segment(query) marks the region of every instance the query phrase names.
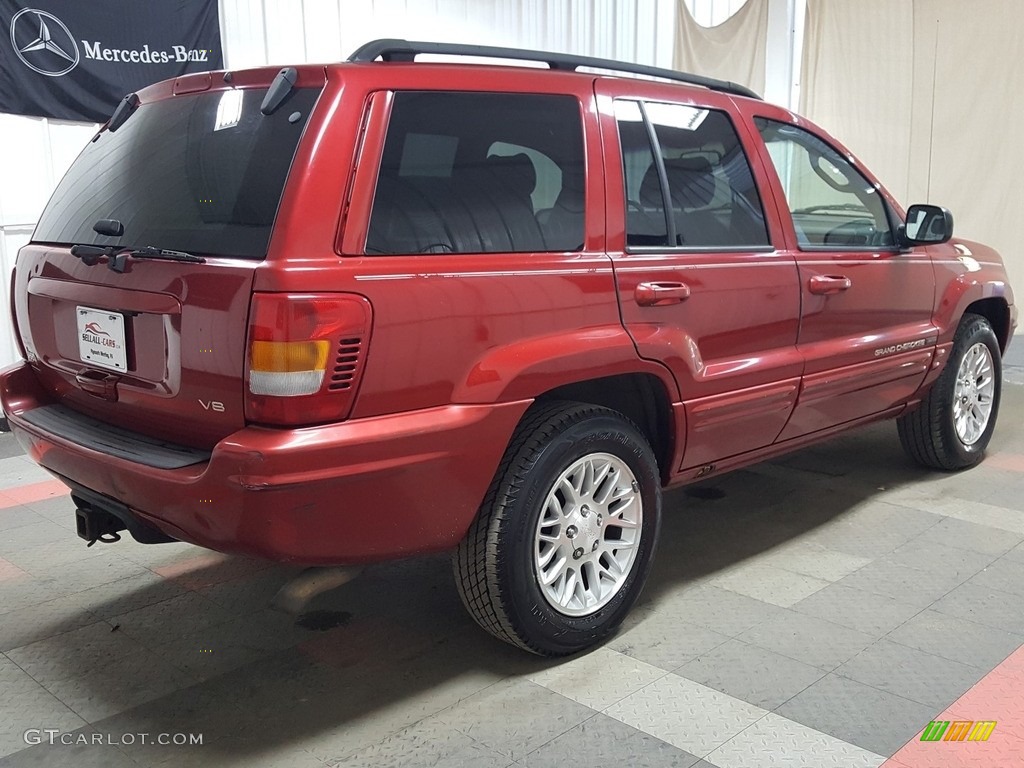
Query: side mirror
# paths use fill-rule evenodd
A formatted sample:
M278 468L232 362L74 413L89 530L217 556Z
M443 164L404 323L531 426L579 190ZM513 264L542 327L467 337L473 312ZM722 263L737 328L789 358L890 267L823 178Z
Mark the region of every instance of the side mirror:
M914 204L908 209L905 223L900 229L901 244L905 246L941 244L948 241L953 236L953 217L950 211L938 206L923 204Z

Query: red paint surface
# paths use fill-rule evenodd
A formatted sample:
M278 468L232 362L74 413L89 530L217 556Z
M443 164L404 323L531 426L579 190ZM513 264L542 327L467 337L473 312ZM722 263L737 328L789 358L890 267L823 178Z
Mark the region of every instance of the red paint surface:
M43 435L15 415L46 401L47 395L26 366L7 375L0 397L30 458L52 470L107 496L124 500L141 518L178 539L223 552L308 564L361 563L454 547L470 525L506 445L501 435L510 434L529 404L528 400L489 406L452 406L297 430L247 427L219 442L209 462L174 470L158 470L84 448L54 435ZM53 481L31 491L20 489L10 503L37 500L67 489Z

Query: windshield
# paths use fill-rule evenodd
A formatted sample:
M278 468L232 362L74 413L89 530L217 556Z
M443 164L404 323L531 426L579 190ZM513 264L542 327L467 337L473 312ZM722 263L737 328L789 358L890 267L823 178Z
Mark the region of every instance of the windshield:
M279 109L267 116L259 111L266 89L229 90L174 97L142 106L115 132L104 131L87 146L60 183L39 220L33 239L37 242L61 244L83 243L153 246L200 254L264 258L287 174L304 126L320 90L296 89ZM115 219L123 223L124 235L116 239L95 234L92 227L99 219Z

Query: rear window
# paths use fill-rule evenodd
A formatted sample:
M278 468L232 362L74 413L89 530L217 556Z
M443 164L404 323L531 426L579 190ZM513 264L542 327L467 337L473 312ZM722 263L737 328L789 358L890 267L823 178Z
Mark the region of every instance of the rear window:
M402 92L396 93L377 184L365 251L373 254L466 253L573 251L582 249L584 224L584 160L581 108L577 98L561 95L437 92Z
M88 145L59 184L37 225L34 241L59 244L116 242L96 234L91 227L99 219L116 219L124 225L124 235L115 241L126 246L153 246L202 254L257 258L265 257L282 190L303 128L320 90L299 88L273 114L264 116L259 109L267 89L232 90L180 96L141 106L115 133L104 131Z

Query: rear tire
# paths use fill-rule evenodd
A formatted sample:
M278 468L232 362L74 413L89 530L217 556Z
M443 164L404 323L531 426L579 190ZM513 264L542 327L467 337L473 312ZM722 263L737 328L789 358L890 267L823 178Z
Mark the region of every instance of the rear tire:
M661 487L653 451L636 426L617 412L598 406L560 402L536 406L527 413L511 440L478 515L453 557L456 582L464 605L479 625L501 640L540 655L559 656L575 653L602 641L618 627L638 597L649 572L660 526Z
M965 314L958 327L946 367L917 408L897 418L898 433L904 449L911 458L927 467L949 471L967 468L980 462L994 430L1000 401L1002 377L999 345L991 326L985 318L974 314Z

